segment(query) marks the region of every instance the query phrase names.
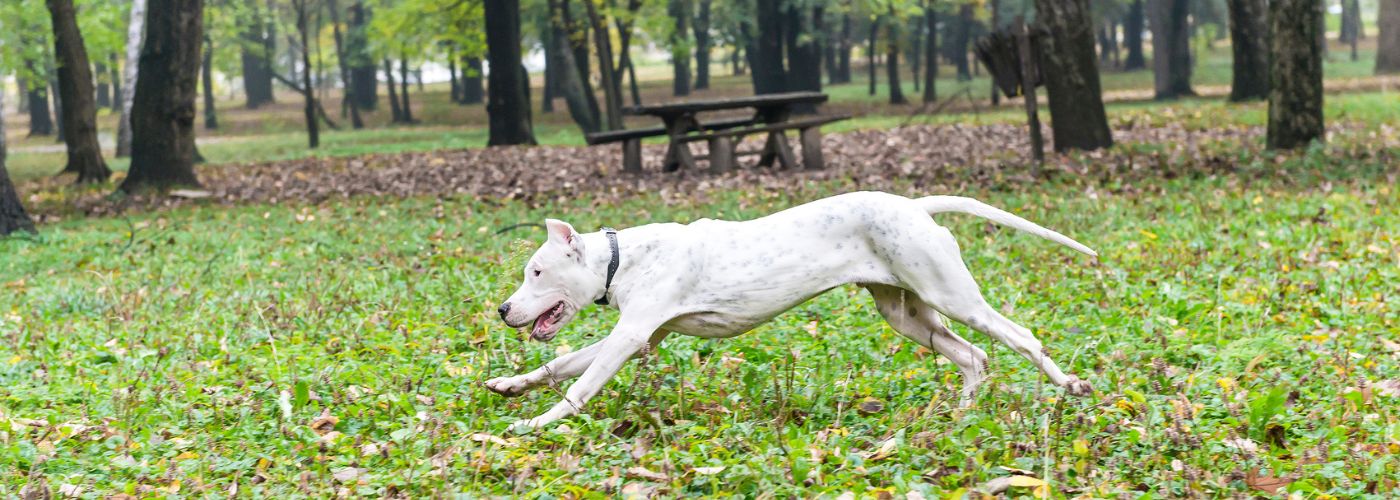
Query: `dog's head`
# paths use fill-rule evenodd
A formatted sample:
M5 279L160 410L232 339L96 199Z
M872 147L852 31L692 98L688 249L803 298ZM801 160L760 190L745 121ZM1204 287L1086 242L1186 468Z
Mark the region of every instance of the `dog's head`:
M572 319L582 307L597 297L605 286L603 278L585 265L585 249L582 239L572 226L562 221L547 218L545 226L548 234L547 241L536 251L525 266L522 285L500 306L498 311L505 322L511 327L520 328L532 322L531 337L536 340L545 341L553 339L563 325Z

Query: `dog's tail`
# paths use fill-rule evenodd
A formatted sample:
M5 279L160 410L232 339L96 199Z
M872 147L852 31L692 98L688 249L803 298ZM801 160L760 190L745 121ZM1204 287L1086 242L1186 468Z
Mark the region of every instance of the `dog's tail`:
M939 213L952 212L964 213L987 219L996 223L1017 229L1063 245L1090 256L1098 256L1094 250L1064 235L972 198L955 196L928 196L916 200L930 215Z

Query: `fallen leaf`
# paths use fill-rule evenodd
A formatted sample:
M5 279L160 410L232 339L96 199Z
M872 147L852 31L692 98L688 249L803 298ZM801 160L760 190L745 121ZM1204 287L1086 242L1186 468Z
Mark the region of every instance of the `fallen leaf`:
M670 477L665 474L653 471L641 466L634 466L626 470L626 475L633 478L661 482L669 481Z
M497 436L485 433L474 433L469 436L471 440L484 443L487 442L502 446L512 446L512 444L507 440Z
M325 408L321 414L310 423L311 429L319 435L323 436L333 431L339 420L338 418L330 414L329 408Z
M857 404L857 411L863 415L869 416L881 412L884 408L885 405L883 401L872 397L866 397Z
M720 473L727 468L724 466L713 466L711 467L698 467L693 469L693 473L694 472L699 475L714 475Z

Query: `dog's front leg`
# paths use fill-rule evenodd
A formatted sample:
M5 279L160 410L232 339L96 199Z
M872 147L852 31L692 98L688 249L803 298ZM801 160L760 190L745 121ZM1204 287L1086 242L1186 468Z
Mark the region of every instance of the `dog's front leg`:
M604 342L600 341L579 350L562 355L540 367L527 373L510 377L495 378L485 382L485 386L492 391L507 397L515 397L543 384L555 383L573 378L582 373L591 363Z
M527 421L517 422L516 427L528 430L537 429L559 419L577 414L592 397L619 371L623 364L649 344L649 340L664 321L644 320L630 320L623 318L606 339L594 345L598 347L592 362L579 379L566 390L565 398L544 413Z

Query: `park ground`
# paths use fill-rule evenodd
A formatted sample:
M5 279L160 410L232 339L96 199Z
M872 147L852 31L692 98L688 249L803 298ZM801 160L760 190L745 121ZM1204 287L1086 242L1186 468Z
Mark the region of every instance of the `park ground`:
M422 94L424 126L332 133L318 158L300 153L293 103L270 117L227 109L228 138L206 141L208 199L108 198L111 188L66 188L45 176L56 168L31 139L12 156L25 200L41 219L41 233L0 243L0 497L40 483L74 495L326 497L454 494L579 497L628 495L879 496L885 493L960 498L1009 480L1011 497L1221 496L1392 497L1400 486L1400 317L1393 292L1400 281L1399 102L1394 83L1361 75L1330 80L1357 90L1328 95L1329 141L1300 152L1262 151L1263 105L1226 105L1216 96L1164 104L1124 99L1108 109L1119 145L1106 152L1050 156L1047 181L1026 175L1024 134L1015 107L908 118L915 108L890 108L864 96L863 84L832 88L835 105L873 110L825 138L831 166L826 171L620 176L613 148L583 148L560 113L540 120L541 148L476 149L485 134L435 123L434 112L466 118L437 91ZM588 309L549 345L503 326L493 312L541 235L529 227L498 235L497 228L552 216L586 230L711 217L747 218L856 188L973 196L1070 235L1101 253L1095 260L967 216L944 215L991 304L1038 335L1061 365L1096 385L1093 397L1069 398L1008 348L958 325L955 329L991 354L991 377L971 408L957 408L958 370L884 326L865 292L840 287L739 338L720 342L678 337L624 370L582 415L530 436L508 432L511 422L542 412L558 399L551 388L509 401L481 388L483 380L525 370L605 336L617 313ZM1201 88L1219 84L1217 71L1200 70ZM1141 94L1141 86L1125 83L1109 90Z

